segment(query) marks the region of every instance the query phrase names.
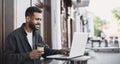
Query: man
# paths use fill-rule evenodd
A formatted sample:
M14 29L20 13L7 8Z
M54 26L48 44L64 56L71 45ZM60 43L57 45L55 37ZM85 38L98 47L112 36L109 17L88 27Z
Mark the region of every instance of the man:
M41 56L44 57L49 56L47 55L60 54L66 54L69 52L66 50L57 50L51 49L43 42L41 37L39 33L36 31L39 29L40 25L40 23L42 19L41 17L42 17L41 13L42 11L37 7L31 7L27 8L27 9L25 13L26 23L22 23L24 24L19 28L15 30L8 35L7 41L5 47L5 63L8 64L40 64L39 61L39 60ZM37 46L43 46L44 48L44 50L37 50Z

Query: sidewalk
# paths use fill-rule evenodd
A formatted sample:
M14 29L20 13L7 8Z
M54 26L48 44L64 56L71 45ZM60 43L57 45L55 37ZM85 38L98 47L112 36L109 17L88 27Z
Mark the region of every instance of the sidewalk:
M91 59L87 61L89 62L86 64L120 64L120 59L119 61L120 57L120 53L116 53L112 52L114 53L110 52L112 53L106 52L98 52L90 51L89 53L91 57Z
M96 51L101 51L108 52L112 51L110 52L120 52L120 46L119 48L120 43L119 45L114 44L110 44L109 42L108 47L105 47L105 43L103 42L102 42L100 47L99 48L99 43L94 43L94 47L93 48L91 43L88 43L86 48L89 49Z

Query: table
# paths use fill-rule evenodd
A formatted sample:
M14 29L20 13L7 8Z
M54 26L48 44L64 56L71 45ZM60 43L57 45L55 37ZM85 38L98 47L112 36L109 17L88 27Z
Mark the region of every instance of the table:
M90 57L88 56L83 56L85 57L80 57L72 59L67 60L69 59L64 60L66 59L62 60L64 59L46 59L48 58L40 60L40 63L43 64L87 64L87 62Z
M101 40L97 39L99 40L95 39L96 40L91 40L92 42L92 48L94 43L95 42L99 43L99 48L101 45Z

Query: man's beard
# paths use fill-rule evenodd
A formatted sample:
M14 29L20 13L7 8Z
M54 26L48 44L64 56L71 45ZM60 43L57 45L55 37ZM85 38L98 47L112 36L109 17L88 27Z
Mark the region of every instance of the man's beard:
M39 29L36 29L35 24L31 22L29 22L29 27L34 31Z

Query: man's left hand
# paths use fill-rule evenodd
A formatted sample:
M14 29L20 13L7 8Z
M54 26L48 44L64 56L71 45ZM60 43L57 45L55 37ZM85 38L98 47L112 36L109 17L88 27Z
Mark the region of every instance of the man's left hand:
M60 54L69 55L69 50L63 49L61 49L56 51L58 52L56 53Z

